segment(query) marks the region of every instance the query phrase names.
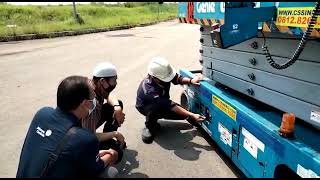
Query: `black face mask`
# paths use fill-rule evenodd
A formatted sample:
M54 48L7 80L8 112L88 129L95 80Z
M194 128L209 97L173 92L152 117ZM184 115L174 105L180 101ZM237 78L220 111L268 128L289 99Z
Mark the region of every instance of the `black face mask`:
M107 82L109 86L107 87L109 88L104 88L104 86L101 87L105 90L103 91L105 91L109 93L112 91L113 91L113 89L117 86L115 85L113 86L111 85Z

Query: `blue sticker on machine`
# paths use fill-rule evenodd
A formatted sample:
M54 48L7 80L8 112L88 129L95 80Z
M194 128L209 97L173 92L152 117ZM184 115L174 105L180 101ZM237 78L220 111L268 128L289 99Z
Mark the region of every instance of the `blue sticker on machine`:
M195 2L194 5L194 18L197 19L222 19L224 18L225 6L225 2Z

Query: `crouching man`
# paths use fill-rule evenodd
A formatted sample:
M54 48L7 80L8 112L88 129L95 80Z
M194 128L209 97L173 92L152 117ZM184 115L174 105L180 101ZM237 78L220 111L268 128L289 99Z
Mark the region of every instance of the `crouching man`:
M171 83L175 85L182 84L190 84L199 85L199 81L204 78L201 76L197 76L192 79L179 75L173 67L169 64L167 60L161 57L156 57L151 60L148 67L148 74L146 78L142 80L138 88L137 93L136 104L136 108L141 114L145 116L145 127L142 133L142 138L143 142L148 144L153 142L155 136L160 127L160 125L157 121L162 118L175 120L190 119L191 121L195 121L202 122L205 118L204 116L190 112L182 107L177 103L171 100L169 94Z

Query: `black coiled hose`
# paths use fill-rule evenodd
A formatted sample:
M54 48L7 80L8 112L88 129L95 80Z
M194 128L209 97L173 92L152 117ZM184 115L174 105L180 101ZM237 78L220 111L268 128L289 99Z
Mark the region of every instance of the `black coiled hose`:
M319 9L320 3L318 2L316 2L315 7L312 14L311 19L308 24L307 30L304 33L297 49L296 49L292 58L283 64L277 64L272 58L267 46L265 45L266 41L266 39L262 31L261 30L264 39L264 43L262 47L263 50L266 56L267 60L272 67L280 70L288 68L290 66L295 63L295 62L299 57L304 48L307 41L317 21L317 17L320 13L320 7Z

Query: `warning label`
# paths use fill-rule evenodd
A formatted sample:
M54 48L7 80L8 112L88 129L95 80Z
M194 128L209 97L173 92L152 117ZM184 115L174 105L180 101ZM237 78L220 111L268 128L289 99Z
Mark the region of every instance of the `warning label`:
M291 8L278 8L277 14L276 25L282 26L301 27L307 27L308 24L311 19L311 16L314 9L314 7L300 7L302 8L297 7L293 7ZM314 28L320 28L320 17L318 14L316 25L315 23Z
M213 104L222 111L235 121L236 121L236 117L237 111L232 107L226 103L216 96L214 95L212 95L212 104Z

